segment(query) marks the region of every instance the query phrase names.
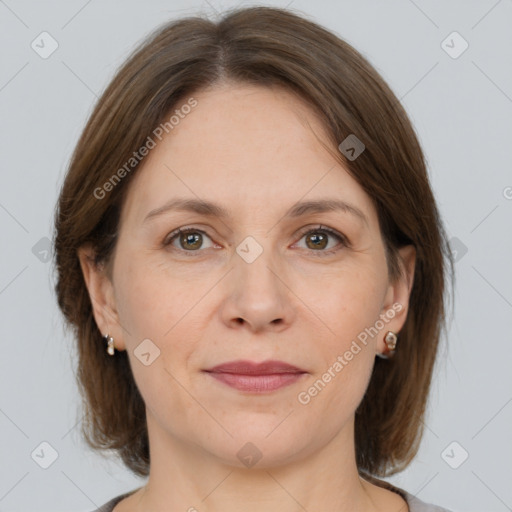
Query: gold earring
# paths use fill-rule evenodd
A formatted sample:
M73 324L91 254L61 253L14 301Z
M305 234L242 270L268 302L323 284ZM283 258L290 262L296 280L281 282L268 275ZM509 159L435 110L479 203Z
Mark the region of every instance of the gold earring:
M107 353L112 356L113 356L115 352L114 347L114 339L108 334L107 333L104 337L105 341L106 339L108 343L107 349Z
M387 349L382 353L375 354L379 357L384 359L388 359L394 356L397 340L397 334L391 331L388 331L385 336L384 339Z

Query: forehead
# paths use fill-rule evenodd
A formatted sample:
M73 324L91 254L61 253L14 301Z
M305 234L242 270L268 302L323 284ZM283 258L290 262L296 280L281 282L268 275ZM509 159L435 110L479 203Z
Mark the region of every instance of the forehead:
M188 114L180 116L179 121L161 140L155 139L156 145L145 158L130 186L123 210L134 221L141 222L148 211L164 204L174 197L202 198L223 204L240 218L262 210L266 211L287 209L295 202L335 196L355 204L371 218L375 214L371 200L350 174L327 152L318 139L328 144L328 134L313 109L302 99L282 88L272 88L238 84L221 86L191 94L197 104ZM190 98L185 98L174 106L174 111L179 110Z

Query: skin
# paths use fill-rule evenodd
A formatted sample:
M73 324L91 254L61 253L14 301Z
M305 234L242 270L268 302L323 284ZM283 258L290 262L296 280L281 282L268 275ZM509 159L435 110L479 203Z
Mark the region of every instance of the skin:
M153 148L132 182L122 210L119 237L114 255L111 280L103 268L92 265L90 248L82 247L78 253L100 331L114 337L116 350L127 350L135 379L146 405L151 461L148 484L118 504L113 511L273 511L334 510L339 512L408 511L407 504L399 495L364 481L358 476L354 444L354 414L366 390L377 353L385 351L384 336L388 329L398 334L406 320L416 254L412 245L400 251L406 275L397 282L390 282L376 210L369 196L338 162L319 144L317 137L327 141L327 133L309 106L286 90L225 83L193 95L199 105ZM299 381L276 391L260 395L237 391L201 371L233 359L282 360L308 371ZM396 303L403 307L333 379L306 405L300 404L296 396L317 381L360 334ZM176 197L213 200L229 210L230 216L224 219L187 212L171 211L144 222L147 213ZM343 211L316 213L288 220L283 214L297 202L335 196L356 206L367 216L367 223ZM179 227L193 227L207 232L198 243L176 237L171 246L161 246L167 235ZM160 349L159 357L146 367L133 352L146 337ZM314 244L318 229L306 236L301 230L316 229L321 223L349 239L350 247L329 235L328 243ZM248 236L252 236L264 251L250 264L235 249ZM248 469L236 454L249 440L263 457ZM335 248L339 251L326 256L319 253Z

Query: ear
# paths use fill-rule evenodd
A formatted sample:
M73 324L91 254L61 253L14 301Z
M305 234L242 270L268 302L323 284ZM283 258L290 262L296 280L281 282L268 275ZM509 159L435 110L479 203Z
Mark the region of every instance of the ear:
M380 354L386 349L384 338L387 331L392 331L398 335L406 320L409 307L409 300L414 280L414 275L416 260L416 248L412 245L408 245L399 249L399 264L402 270L402 275L394 282L390 282L387 291L383 307L381 311L381 315L385 315L388 320L383 331L379 335L377 342L377 349Z
M111 279L107 274L105 265L95 263L94 258L95 253L91 245L90 244L80 247L77 251L82 271L89 295L96 323L102 335L108 334L114 338L114 345L116 350L124 350L125 346L123 335L123 330L121 327L116 306L113 284Z

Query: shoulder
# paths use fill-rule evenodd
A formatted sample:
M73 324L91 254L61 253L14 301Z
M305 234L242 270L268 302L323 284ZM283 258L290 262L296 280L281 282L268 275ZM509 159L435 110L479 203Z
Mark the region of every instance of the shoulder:
M452 512L445 508L432 504L427 503L421 500L413 495L402 489L401 490L404 494L404 498L407 502L410 512Z
M453 512L445 508L432 504L424 502L412 494L403 489L396 486L384 480L365 474L361 477L373 484L399 494L406 502L409 508L409 512Z
M108 501L98 508L91 511L89 512L112 512L114 507L122 500L130 495L135 493L138 489L137 489L130 491L117 496Z
M409 506L409 512L453 512L445 508L432 504L426 503L410 493L383 480L372 479L372 483L380 486L397 493L402 496ZM135 490L116 496L98 508L90 512L112 512L115 505L125 498L134 493L139 489Z

